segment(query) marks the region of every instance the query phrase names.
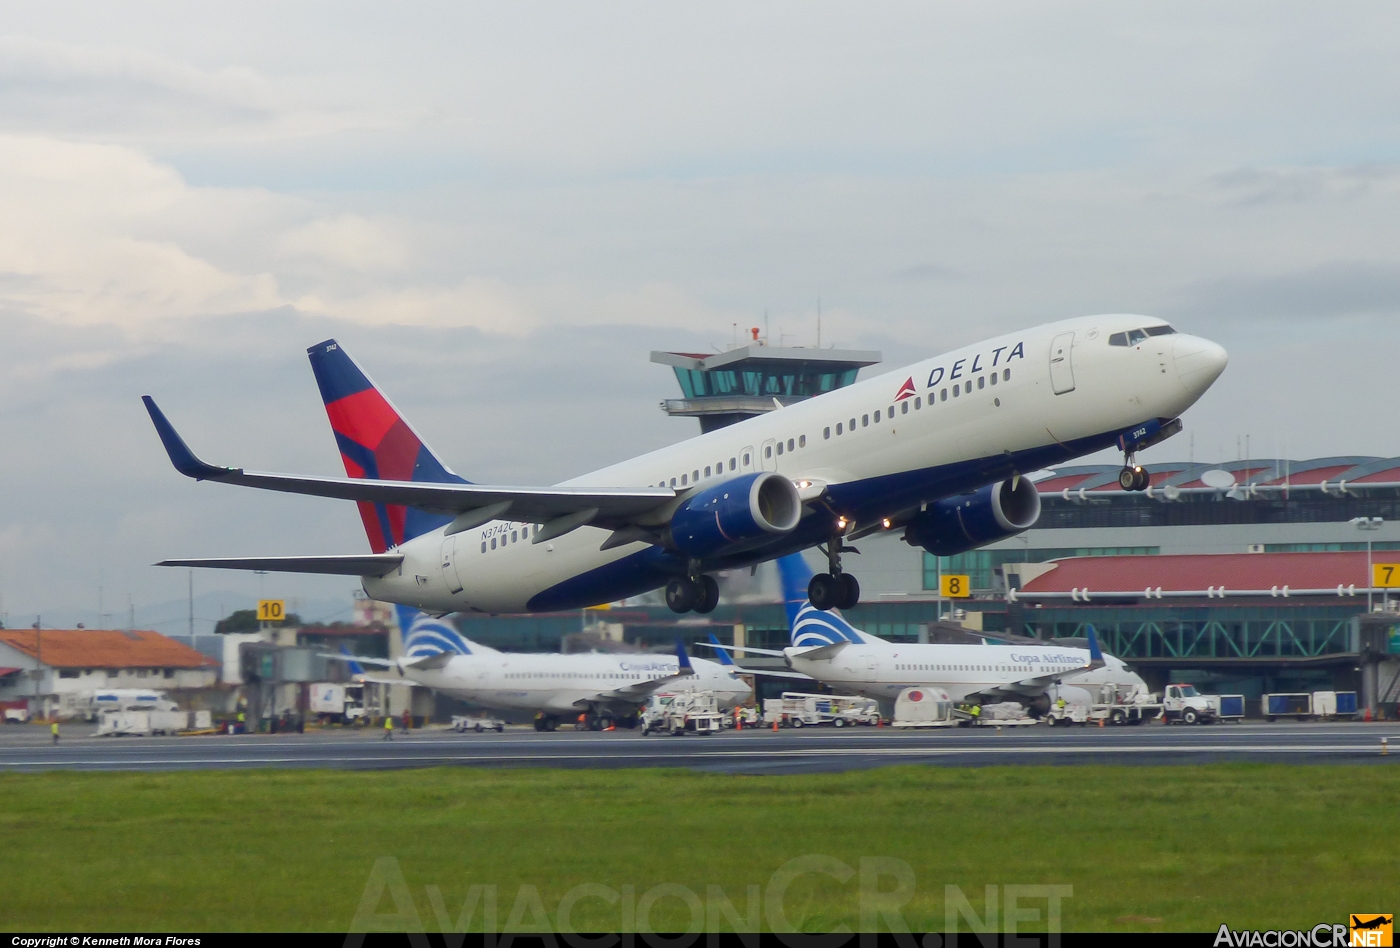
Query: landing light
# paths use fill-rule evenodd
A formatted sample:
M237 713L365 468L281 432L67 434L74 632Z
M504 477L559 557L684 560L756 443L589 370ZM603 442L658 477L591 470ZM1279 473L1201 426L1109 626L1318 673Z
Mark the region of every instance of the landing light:
M844 529L847 525L847 519L843 516L838 519L837 523L838 529Z
M892 525L891 521L887 518L883 518L881 521L884 529L890 529Z

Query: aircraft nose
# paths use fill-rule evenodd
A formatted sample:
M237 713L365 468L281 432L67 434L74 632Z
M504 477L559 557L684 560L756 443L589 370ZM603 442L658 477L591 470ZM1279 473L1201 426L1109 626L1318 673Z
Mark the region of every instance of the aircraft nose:
M1228 363L1228 354L1222 346L1201 337L1187 334L1177 334L1174 338L1174 362L1178 379L1185 388L1194 395L1200 396L1219 377Z

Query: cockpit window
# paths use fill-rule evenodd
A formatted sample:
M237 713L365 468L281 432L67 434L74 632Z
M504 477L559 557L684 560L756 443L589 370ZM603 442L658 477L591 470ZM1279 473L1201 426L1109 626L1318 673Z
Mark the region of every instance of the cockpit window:
M1150 337L1177 333L1175 329L1169 325L1160 325L1111 334L1108 341L1110 346L1126 347L1138 345Z

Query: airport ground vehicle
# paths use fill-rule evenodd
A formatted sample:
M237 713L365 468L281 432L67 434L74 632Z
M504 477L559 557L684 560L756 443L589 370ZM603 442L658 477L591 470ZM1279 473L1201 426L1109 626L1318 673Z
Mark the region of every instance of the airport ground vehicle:
M29 719L29 713L27 708L15 707L5 708L4 715L4 719L5 723L26 723Z
M1265 694L1261 696L1261 712L1270 723L1280 717L1291 717L1299 720L1354 716L1357 711L1357 697L1355 692L1318 691L1310 693L1287 693Z
M159 710L133 710L121 711L105 710L99 716L97 736L172 734L189 728L190 713L183 711Z
M1240 724L1245 716L1245 695L1216 695L1211 697L1217 708L1217 716L1222 721L1233 721Z
M764 723L770 725L776 721L780 727L795 727L829 725L839 728L861 724L874 726L880 722L878 703L871 699L854 696L784 692L781 698L764 700Z
M499 732L504 732L504 721L495 718L488 715L477 717L453 715L451 725L452 729L460 733L470 731L481 733L487 730L493 730Z
M177 704L171 700L166 692L149 689L106 689L92 692L77 701L76 706L84 718L89 721L97 721L102 713L110 711L173 711L177 709Z
M1218 719L1218 708L1210 698L1199 693L1194 686L1184 683L1175 683L1167 686L1163 695L1162 714L1168 723L1179 721L1184 724L1213 723Z
M309 709L322 723L362 723L366 717L364 702L364 688L362 684L318 683L310 686Z
M905 688L896 699L892 726L902 728L945 727L956 726L959 722L954 716L952 703L946 691L930 687Z
M655 731L677 736L688 734L714 734L723 729L723 715L719 712L717 700L713 694L701 692L659 696L651 702L642 716L641 723L643 736Z

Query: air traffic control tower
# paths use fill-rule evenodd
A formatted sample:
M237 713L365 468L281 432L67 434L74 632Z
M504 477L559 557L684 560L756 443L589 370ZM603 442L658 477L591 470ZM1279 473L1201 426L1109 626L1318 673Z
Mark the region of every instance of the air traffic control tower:
M661 407L668 415L698 418L703 434L854 382L861 367L880 363L881 352L795 347L771 347L759 339L756 328L751 344L714 355L652 351L650 361L673 367L684 398L662 400Z

